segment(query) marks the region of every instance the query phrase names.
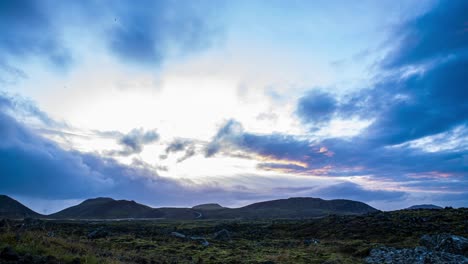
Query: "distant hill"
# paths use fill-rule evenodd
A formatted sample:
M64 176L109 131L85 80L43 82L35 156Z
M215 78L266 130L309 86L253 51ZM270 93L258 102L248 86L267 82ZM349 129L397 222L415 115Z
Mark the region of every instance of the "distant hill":
M409 210L426 209L444 209L441 207L436 205L430 204L423 204L419 205L414 205L405 209Z
M121 200L115 200L111 198L96 198L94 199L89 199L75 206L63 210L48 216L52 218L73 219L115 219L138 218L159 218L164 214L157 209L152 208L148 206L137 203L135 201Z
M347 215L353 215L364 214L378 211L378 210L364 203L350 200L325 200L317 198L291 198L287 199L283 199L261 202L252 204L241 208L216 210L207 210L203 211L203 218L249 218L253 219L268 218L298 218L319 217L332 214Z
M32 217L36 218L43 217L42 215L35 212L14 199L8 196L4 195L0 195L0 218L21 218Z
M171 220L218 219L262 219L285 218L302 218L321 217L332 214L343 215L357 215L375 212L378 210L364 203L350 200L325 200L317 198L301 197L268 201L256 203L239 208L227 208L215 203L198 205L191 208L154 208L128 200L115 200L111 198L101 198L89 199L75 206L70 207L59 212L46 216L38 214L14 200L6 196L0 196L0 217L12 218L35 217L45 217L55 219L144 219L159 218Z
M220 205L216 203L209 203L207 204L202 204L192 207L192 209L201 210L215 210L226 209Z

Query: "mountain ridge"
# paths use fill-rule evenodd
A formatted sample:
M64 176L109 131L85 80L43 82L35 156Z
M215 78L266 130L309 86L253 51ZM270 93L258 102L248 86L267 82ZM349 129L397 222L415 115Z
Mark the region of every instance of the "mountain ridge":
M227 208L215 203L197 205L191 208L181 208L167 207L155 208L129 200L117 200L107 197L98 197L85 200L77 205L66 208L58 212L48 215L44 215L28 213L22 215L20 214L16 217L33 217L51 219L81 219L85 220L100 219L160 219L177 220L212 219L251 219L294 218L308 218L321 217L332 214L343 215L358 215L380 211L362 202L344 199L326 200L318 198L306 197L296 197L258 202L237 208ZM9 198L22 206L23 210L28 210L33 211L15 200ZM2 216L9 218L12 213L8 214L4 213ZM0 209L6 210L4 205L0 202Z

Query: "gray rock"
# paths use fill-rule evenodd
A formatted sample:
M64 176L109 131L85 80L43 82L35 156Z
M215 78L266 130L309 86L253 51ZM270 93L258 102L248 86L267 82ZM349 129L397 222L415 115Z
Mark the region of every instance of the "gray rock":
M420 241L420 245L427 247L429 250L445 252L459 255L463 255L468 258L468 239L463 237L450 234L437 234L435 235L425 235L421 237Z
M316 239L306 239L303 241L304 245L308 246L313 244L316 245L320 243L320 240Z
M229 231L225 229L223 229L215 233L214 234L214 239L224 241L230 241L231 239L231 235Z
M185 238L187 237L183 234L178 232L171 232L171 235L175 237L181 238Z
M468 264L468 258L461 255L457 255L445 252L435 251L431 251L424 247L417 247L413 249L403 248L405 249L397 249L390 247L382 247L371 249L370 256L365 259L366 264L376 264L380 263L391 264L423 264L427 263L440 264Z

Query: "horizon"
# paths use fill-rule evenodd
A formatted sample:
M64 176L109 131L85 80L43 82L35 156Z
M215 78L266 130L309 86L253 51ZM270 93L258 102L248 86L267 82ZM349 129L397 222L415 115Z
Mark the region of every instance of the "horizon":
M133 2L128 0L68 2L20 0L0 2L0 139L0 191L40 213L55 212L92 197L134 200L152 207L186 207L213 202L229 207L238 207L257 202L295 197L355 200L385 211L423 204L457 207L468 207L468 15L468 1L364 1L352 4L345 1L197 1L181 2L168 0Z

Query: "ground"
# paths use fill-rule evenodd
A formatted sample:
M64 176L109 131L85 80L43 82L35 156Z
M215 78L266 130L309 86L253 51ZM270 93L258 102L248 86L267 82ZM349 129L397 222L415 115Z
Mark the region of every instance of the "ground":
M0 251L0 262L11 263L96 263L362 263L372 248L383 245L399 248L416 246L421 235L447 233L468 237L468 209L455 209L447 208L442 210L411 210L373 213L361 216L330 216L318 219L272 220L248 220L150 221L60 221L29 219L21 220L1 220L0 225Z

